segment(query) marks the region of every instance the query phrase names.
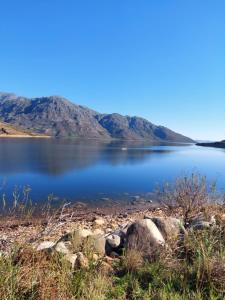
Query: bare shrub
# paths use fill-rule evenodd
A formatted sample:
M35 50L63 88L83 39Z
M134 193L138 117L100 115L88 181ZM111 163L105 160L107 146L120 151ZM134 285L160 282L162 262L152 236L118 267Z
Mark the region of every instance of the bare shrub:
M209 185L205 177L194 173L189 176L182 177L177 179L174 184L167 183L160 189L158 189L157 194L159 200L161 204L167 208L173 213L173 210L178 208L181 209L185 224L187 223L197 214L202 211L203 207L207 205L216 199L216 187L215 183Z
M65 224L69 222L72 218L73 217L73 213L67 211L67 209L70 204L71 203L65 203L63 206L58 209L54 209L50 208L46 212L44 216L45 222L46 222L44 228L34 237L29 241L36 242L43 238L43 237L48 236L54 232Z

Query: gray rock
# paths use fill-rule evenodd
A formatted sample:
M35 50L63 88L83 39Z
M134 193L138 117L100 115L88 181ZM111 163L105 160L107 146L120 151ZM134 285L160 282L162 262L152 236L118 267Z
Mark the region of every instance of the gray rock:
M208 217L208 218L202 213L201 213L194 218L193 218L189 226L195 230L201 230L209 228L216 225L216 221L215 216Z
M119 254L117 252L113 251L108 255L112 258L119 258Z
M80 241L87 237L92 235L92 232L90 230L86 229L77 229L72 232L70 232L66 234L60 238L59 242L61 241L65 242L73 240L78 240Z
M161 233L158 229L157 227L152 220L148 219L143 219L135 222L130 225L127 231L125 248L129 250L134 249L141 252L147 257L149 257L155 253L159 250L161 250L161 246L165 246L165 241Z
M90 236L87 238L87 242L91 248L93 252L99 254L100 256L104 256L105 254L106 244L106 240L104 236L100 235L92 235L94 236Z
M77 254L73 254L69 253L65 255L65 259L69 262L71 263L72 268L75 268L75 266L77 258Z
M154 218L150 218L155 224L159 230L162 234L165 240L173 240L178 238L180 234L184 234L186 231L182 223L182 221L176 218L170 217L152 217Z
M57 243L54 248L57 252L64 254L69 254L70 251L69 250L66 246L64 242L61 241Z
M118 229L113 232L113 234L117 235L122 239L124 239L126 236L128 228L130 225L128 224L124 224L126 225L123 225Z
M115 234L110 234L112 235L109 235L106 239L107 244L111 247L110 248L114 249L120 246L121 240L120 236Z
M210 228L212 226L210 222L204 221L199 221L199 222L194 224L191 228L194 230L202 230Z
M38 245L36 249L37 251L48 250L52 250L56 243L52 241L44 241L42 242Z

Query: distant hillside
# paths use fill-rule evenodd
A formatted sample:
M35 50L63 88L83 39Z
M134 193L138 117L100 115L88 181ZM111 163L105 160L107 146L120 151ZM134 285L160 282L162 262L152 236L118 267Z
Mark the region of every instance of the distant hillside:
M0 120L23 128L24 129L34 131L38 133L52 136L67 137L79 137L92 138L111 139L140 140L163 141L186 142L193 142L191 139L162 126L157 126L142 118L138 117L123 116L119 114L102 114L83 106L72 103L62 97L54 96L28 99L30 98L20 97L13 94L5 93L0 93Z
M209 143L197 143L196 145L200 146L209 147L221 148L225 148L225 140L222 140L224 141Z
M10 124L8 124L4 122L0 122L0 137L33 137L40 136L32 132L23 130L24 129L14 127Z

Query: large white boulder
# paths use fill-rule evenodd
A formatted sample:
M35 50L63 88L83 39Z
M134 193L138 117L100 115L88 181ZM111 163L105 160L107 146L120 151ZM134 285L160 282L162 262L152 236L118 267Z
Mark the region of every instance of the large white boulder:
M186 232L181 220L171 217L152 217L151 219L155 224L159 230L162 234L165 240L176 240L178 239L180 234L184 234Z

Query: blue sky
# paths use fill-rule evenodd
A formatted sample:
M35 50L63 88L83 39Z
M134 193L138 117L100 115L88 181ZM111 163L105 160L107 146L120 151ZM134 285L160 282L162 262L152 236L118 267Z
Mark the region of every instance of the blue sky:
M225 139L225 1L221 0L103 0L40 0L36 1L26 0L8 0L0 2L1 17L0 22L0 90L26 96L62 95L77 103L88 106L101 112L114 112L145 117L154 123L164 125L193 138L204 139Z

